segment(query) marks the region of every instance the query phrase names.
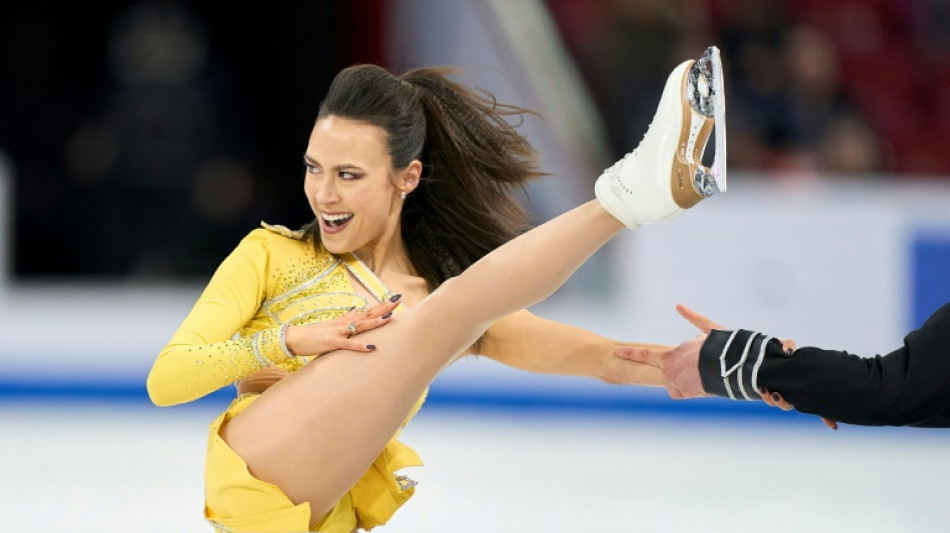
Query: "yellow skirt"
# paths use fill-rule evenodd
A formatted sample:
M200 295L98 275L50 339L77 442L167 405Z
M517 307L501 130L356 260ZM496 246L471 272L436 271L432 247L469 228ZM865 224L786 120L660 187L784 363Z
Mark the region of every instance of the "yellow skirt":
M244 460L218 435L221 426L242 411L258 397L255 393L238 397L210 426L205 473L205 517L217 532L292 533L315 531L326 533L350 533L358 527L368 530L386 523L400 506L413 495L415 483L404 476L395 476L395 471L410 466L421 466L421 460L413 450L394 439L389 442L365 474L335 506L328 516L310 530L311 515L308 503L296 505L276 486L252 477Z

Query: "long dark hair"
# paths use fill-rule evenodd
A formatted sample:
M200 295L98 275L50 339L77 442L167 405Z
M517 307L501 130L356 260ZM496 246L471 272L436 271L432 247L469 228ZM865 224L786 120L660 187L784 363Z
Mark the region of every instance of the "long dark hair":
M432 291L447 279L459 274L471 264L528 228L530 219L515 194L530 180L541 176L536 151L506 118L532 113L524 108L498 103L490 93L479 94L447 78L452 69L441 67L414 69L398 77L375 65L357 65L342 70L335 78L320 108L318 119L333 116L374 124L385 130L393 168L399 171L417 158L423 165L420 183L404 203L401 219L402 237L414 268ZM315 246L319 246L319 225L313 223L307 228Z

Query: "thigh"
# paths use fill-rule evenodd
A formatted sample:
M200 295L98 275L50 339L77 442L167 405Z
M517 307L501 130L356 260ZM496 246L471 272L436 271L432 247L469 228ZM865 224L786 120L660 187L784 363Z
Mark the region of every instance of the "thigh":
M411 310L396 315L388 326L364 333L359 338L378 347L371 353L339 351L323 355L262 393L256 401L227 425L222 436L243 459L255 477L277 486L296 503L309 502L315 517L324 514L352 487L394 435L429 383L446 365L483 333L483 328L457 313L447 313L446 299L435 293Z
M234 401L228 409L211 424L209 430L205 469L205 517L214 528L223 531L306 531L311 521L309 504L295 504L277 487L252 476L242 458L221 438L220 434L230 421L254 401L257 396L244 396Z

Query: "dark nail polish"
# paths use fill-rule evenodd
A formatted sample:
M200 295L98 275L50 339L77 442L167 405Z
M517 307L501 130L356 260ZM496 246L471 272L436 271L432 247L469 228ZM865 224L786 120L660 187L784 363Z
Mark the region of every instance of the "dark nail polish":
M772 400L778 402L782 399L781 398L779 394L773 392L771 395Z
M390 298L390 302L396 302L401 298L401 294L395 294Z
M392 316L392 312L388 312L381 316L382 319L386 319Z
M377 347L373 344L367 344L366 347L366 349L371 350L375 350L376 348Z

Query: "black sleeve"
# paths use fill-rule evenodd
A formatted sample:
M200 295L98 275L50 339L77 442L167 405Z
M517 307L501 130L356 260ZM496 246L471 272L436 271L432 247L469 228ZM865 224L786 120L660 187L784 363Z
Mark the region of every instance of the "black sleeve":
M789 354L782 351L780 341L759 333L744 330L712 332L702 347L699 368L705 392L738 399L759 400L756 387L778 392L799 411L822 416L842 422L863 425L908 425L924 427L950 427L950 302L942 307L919 329L908 334L902 347L886 355L864 358L845 352L806 347Z

